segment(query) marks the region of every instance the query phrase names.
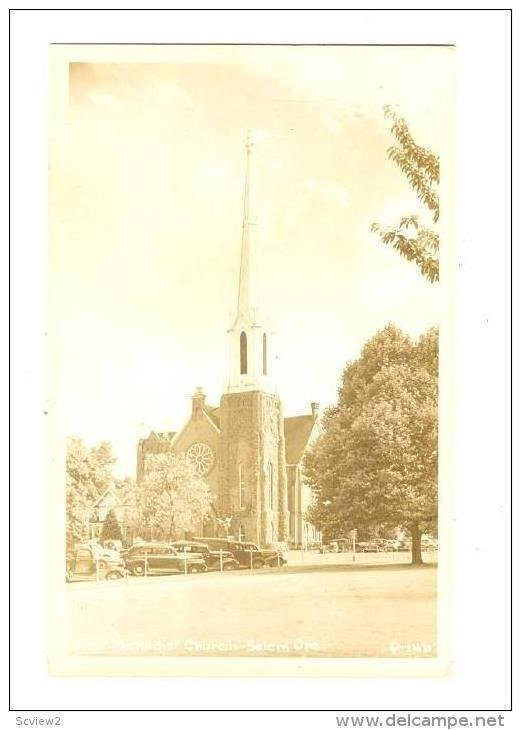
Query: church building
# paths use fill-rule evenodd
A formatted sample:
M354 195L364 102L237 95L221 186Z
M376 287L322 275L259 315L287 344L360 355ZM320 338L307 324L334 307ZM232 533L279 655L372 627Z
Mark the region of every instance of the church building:
M236 312L227 334L228 344L227 384L217 407L207 405L203 389L197 388L192 398L191 415L178 432L152 432L138 443L137 480L142 480L145 473L147 455L166 452L185 453L193 463L197 474L205 479L213 493L213 517L204 527L204 535L220 534L219 525L225 519L230 523L229 534L238 539L266 545L276 542L286 542L294 546L304 546L320 540L320 534L305 518L306 509L311 503L310 489L302 480L302 460L306 450L319 433L318 404L312 402L309 414L288 418L284 417L282 405L272 378L272 358L271 333L267 318L259 305L254 227L250 211L250 168L252 145L249 139L246 145L246 172L239 281Z

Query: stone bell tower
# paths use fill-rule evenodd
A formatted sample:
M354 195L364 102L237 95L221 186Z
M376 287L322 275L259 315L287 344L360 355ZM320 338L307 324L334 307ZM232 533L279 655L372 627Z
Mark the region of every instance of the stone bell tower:
M243 540L253 541L264 545L288 539L289 522L283 416L281 404L272 380L271 333L259 303L255 238L255 225L250 212L252 143L248 137L246 145L246 170L239 281L236 313L228 331L228 371L227 384L220 403L221 450L220 499L221 509L232 518L232 533Z

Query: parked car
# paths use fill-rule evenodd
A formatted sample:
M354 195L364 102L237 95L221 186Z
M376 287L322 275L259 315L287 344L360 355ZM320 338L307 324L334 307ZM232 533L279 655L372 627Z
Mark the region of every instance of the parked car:
M155 542L151 543L141 543L134 546L124 553L123 557L126 567L135 576L177 573L195 573L204 572L208 569L202 556L198 554L180 553L171 544Z
M76 545L76 549L89 549L98 561L100 561L100 565L103 567L110 562L119 561L121 557L120 553L116 550L104 547L102 547L96 540L90 540Z
M356 544L356 552L363 553L376 552L380 552L380 547L376 542L372 541L365 542L360 542Z
M330 552L347 552L351 550L352 546L352 540L347 538L338 538L330 541Z
M240 567L238 560L234 557L231 551L222 549L215 550L211 550L209 545L201 542L187 541L177 541L171 544L177 552L193 555L201 555L206 565L209 570L220 570L222 559L222 569L227 571L236 569Z
M380 551L386 552L390 552L395 550L394 541L389 539L377 538L373 542L378 545Z
M254 543L238 541L233 541L221 538L206 538L194 538L198 542L203 542L209 546L211 550L217 550L221 549L230 551L235 559L239 562L240 566L248 568L276 567L285 565L287 562L282 553L275 549L261 549Z
M388 545L388 549L391 551L398 551L401 545L402 544L400 540L396 539L390 539L387 541Z
M119 553L123 550L123 544L121 540L114 539L104 540L103 547L104 549L113 550Z
M66 567L66 581L73 582L95 580L109 580L120 579L124 577L126 573L125 566L119 555L115 558L105 556L100 558L100 551L96 550L92 545L84 545L78 547L75 551L68 556Z
M238 561L242 567L251 567L255 568L266 567L277 567L285 565L287 562L282 553L276 550L270 549L261 549L256 544L247 542L235 542L231 549L234 556Z

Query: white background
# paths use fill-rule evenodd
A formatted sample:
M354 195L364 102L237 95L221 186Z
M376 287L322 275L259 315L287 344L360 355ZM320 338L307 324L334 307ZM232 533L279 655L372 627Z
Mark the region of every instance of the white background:
M509 703L509 370L509 157L509 14L504 11L314 11L191 11L163 12L83 11L14 11L11 17L12 67L12 240L12 557L12 708L25 717L47 709L52 716L65 709L331 709L331 718L309 713L281 715L276 721L301 727L336 726L334 714L356 710L505 710ZM324 679L319 680L111 679L57 679L46 676L46 520L45 365L47 114L47 77L48 45L53 42L184 42L455 43L459 50L458 183L456 449L454 616L454 666L449 678L432 680ZM151 718L164 726L202 727L207 721L227 727L262 726L276 718L234 713L211 715L191 714ZM67 727L114 723L116 716L94 716L66 713ZM141 726L146 717L138 712L117 720L131 727Z

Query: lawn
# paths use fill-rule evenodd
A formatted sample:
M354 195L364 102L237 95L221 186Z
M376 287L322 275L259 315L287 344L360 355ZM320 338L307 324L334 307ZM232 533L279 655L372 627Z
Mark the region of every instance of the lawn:
M291 656L340 657L433 657L436 651L436 568L433 564L417 568L404 565L334 565L291 567L279 570L246 571L189 576L182 575L142 578L92 584L69 585L67 592L67 622L65 628L72 653L107 655Z

